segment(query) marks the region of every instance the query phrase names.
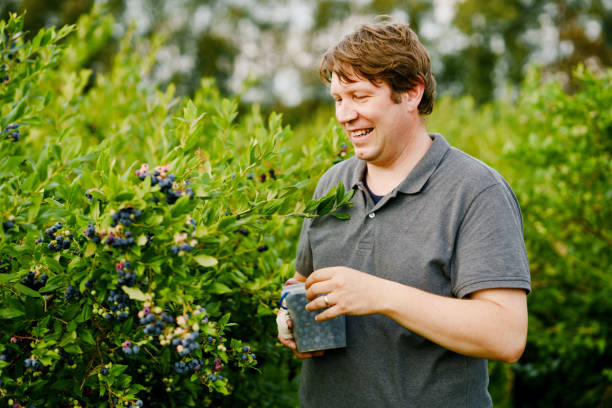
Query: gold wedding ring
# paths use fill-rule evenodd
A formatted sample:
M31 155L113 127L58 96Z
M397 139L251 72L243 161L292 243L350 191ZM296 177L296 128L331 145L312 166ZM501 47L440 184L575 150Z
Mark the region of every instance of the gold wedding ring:
M327 296L323 296L325 297L323 298L326 306L330 306L330 304L328 300Z

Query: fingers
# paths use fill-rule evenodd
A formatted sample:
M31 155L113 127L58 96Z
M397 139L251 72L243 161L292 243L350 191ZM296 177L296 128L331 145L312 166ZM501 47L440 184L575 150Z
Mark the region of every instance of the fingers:
M325 281L331 279L334 274L334 270L338 267L330 267L326 268L322 268L317 270L310 274L305 283L305 288L308 290L310 286L318 282Z
M280 335L278 335L278 339L280 343L284 345L284 346L293 350L297 350L297 346L294 340L292 339L285 338Z
M327 295L319 296L310 301L304 308L309 312L320 309L326 308L335 305L332 299L332 295L328 293Z
M306 296L309 301L311 301L319 295L326 294L332 291L332 284L331 280L327 280L312 284L306 291Z
M300 353L296 351L294 351L294 355L299 358L302 359L307 359L309 358L322 356L324 353L324 351L322 350L320 351L308 352L304 353Z
M315 318L316 321L321 322L337 317L343 314L344 313L340 312L340 308L336 306L332 307L331 307L316 315Z

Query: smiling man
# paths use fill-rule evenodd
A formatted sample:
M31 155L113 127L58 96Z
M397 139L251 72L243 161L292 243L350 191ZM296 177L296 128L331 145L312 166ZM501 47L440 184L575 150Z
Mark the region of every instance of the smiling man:
M526 294L531 290L528 263L522 235L522 221L518 201L506 181L494 170L448 144L442 135L427 132L424 117L433 110L435 87L429 56L417 37L406 25L386 22L362 26L324 54L319 71L335 102L336 116L354 147L355 156L332 167L320 180L314 195L318 199L339 183L356 190L347 221L328 216L304 220L297 254L294 281L306 282L309 311L319 310L318 321L346 314L347 348L298 354L283 312L279 312L279 340L303 360L299 399L302 407L489 407L487 359L514 363L524 351L527 331Z

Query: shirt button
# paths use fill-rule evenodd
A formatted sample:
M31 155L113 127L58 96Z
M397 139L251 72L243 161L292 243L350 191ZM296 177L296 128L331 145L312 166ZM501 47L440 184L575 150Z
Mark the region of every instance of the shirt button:
M373 219L375 217L375 213L373 212L369 214L368 213L369 218Z

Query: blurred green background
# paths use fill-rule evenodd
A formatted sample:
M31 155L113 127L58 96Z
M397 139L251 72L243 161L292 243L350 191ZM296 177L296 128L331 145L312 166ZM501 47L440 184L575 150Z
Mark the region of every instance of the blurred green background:
M105 44L92 44L98 36L83 39L84 45L97 49L82 65L97 74L109 71L120 40L132 28L141 37L161 36L164 45L158 50L150 82L160 87L175 83L178 96L193 96L203 77L214 77L221 93L238 99L245 112L254 102L262 106L262 112L283 112L284 122L292 125L295 147L325 134L334 111L326 89L319 81L316 69L320 55L347 32L383 13L410 24L430 51L438 84L438 100L427 128L444 134L453 144L497 168L515 189L523 210L525 235L533 281L533 292L529 297L530 322L528 343L524 356L514 365L491 363L491 391L496 407L612 407L612 362L610 326L612 319L612 89L612 0L508 0L503 2L478 0L453 1L331 0L238 0L216 1L176 0L1 0L0 19L6 19L9 12L26 12L26 29L34 35L41 26L72 24L97 4L115 17L110 38ZM279 391L296 392L294 388Z
M326 90L319 82L316 69L320 55L342 35L376 15L385 14L407 23L416 31L431 53L439 94L471 95L478 104L514 94L529 65L540 64L546 75L557 76L570 87L571 70L581 61L596 71L612 64L612 2L608 0L507 0L502 2L481 0L418 0L408 1L386 0L110 0L3 0L0 4L0 18L6 19L8 12L27 10L26 29L34 33L42 26L71 24L98 3L105 6L117 19L112 33L115 40L121 38L132 23L140 35L158 34L165 38L165 45L158 53L158 65L154 73L155 79L163 83L175 82L179 94L192 95L203 76L213 76L224 94L241 94L244 102L259 102L268 110L284 111L287 123L296 124L328 98ZM94 71L108 68L113 49L111 43L89 62Z

